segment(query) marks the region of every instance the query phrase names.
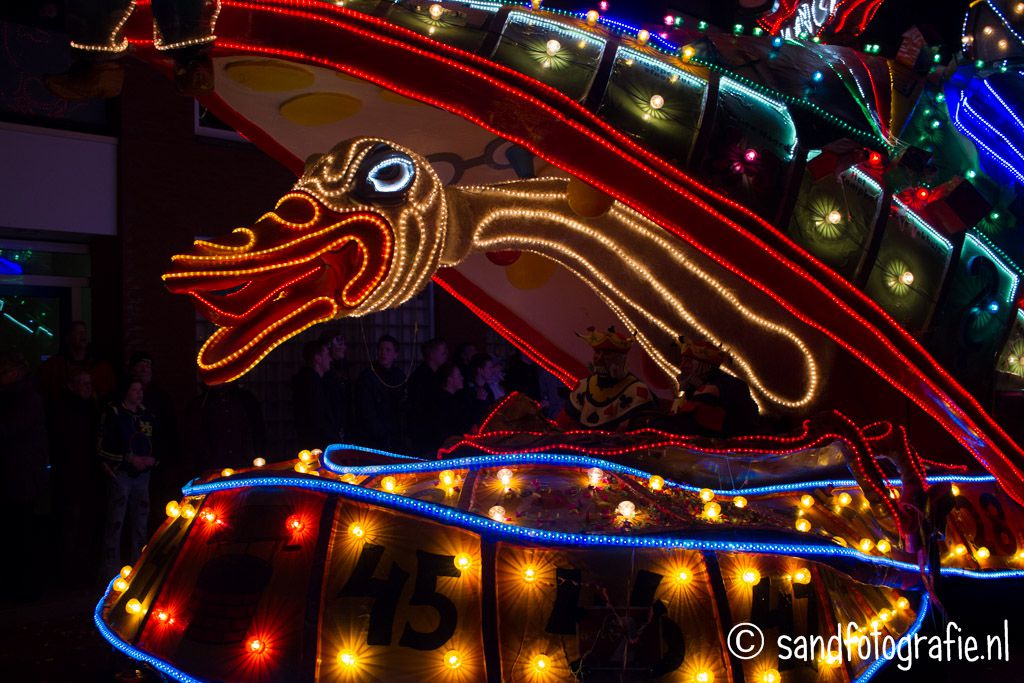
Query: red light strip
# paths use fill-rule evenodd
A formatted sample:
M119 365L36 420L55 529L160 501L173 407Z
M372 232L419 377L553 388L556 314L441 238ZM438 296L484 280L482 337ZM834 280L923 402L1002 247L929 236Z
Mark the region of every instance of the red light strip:
M873 362L870 355L860 351L839 334L830 332L824 325L811 321L805 316L796 312L792 305L762 283L694 241L668 218L661 220L644 210L644 202L638 197L626 194L574 169L572 165L560 158L558 165L632 206L642 214L669 229L722 265L770 296L805 323L827 334L887 381L899 389L913 402L946 427L951 434L984 465L1001 479L1008 477L1017 482L1024 482L1024 476L994 444L985 441L983 437L970 439L963 435L964 424L970 432L974 424L967 415L961 413L953 420L935 405L923 401L917 393L925 389L930 394L942 393L915 367L909 368L925 386L920 389L913 389ZM462 73L469 74L523 100L550 116L591 137L593 141L616 153L626 162L634 166L640 165L636 159L617 151L609 142L596 137L593 133L548 105L533 98L523 97L521 93L479 72L475 73L464 65L394 40L311 14L263 5L240 3L224 3L233 8L246 9L330 24L347 32L369 38L382 45L399 47L418 56L424 56ZM770 235L779 238L783 246L790 249L815 268L820 268L825 277L843 285L838 288L844 296L851 296L859 305L866 305L870 312L889 323L897 340L909 346L911 351L933 366L941 377L949 383L954 394L959 393L962 401L976 410L982 421L1005 441L1007 446L1019 455L1024 455L1014 442L953 379L931 359L919 344L903 331L875 304L855 290L815 259L809 257L750 211L730 200L722 198L721 202L765 226ZM327 66L368 80L410 97L435 105L458 114L533 151L543 158L551 160L550 155L542 152L534 140L525 140L513 135L489 122L483 121L464 108L449 100L439 100L411 90L376 74L369 74L351 66L298 51L269 48L221 41L219 47L269 54ZM778 252L765 245L742 228L704 204L709 218L727 226L763 247L767 253L795 274L816 286L847 316L864 323L867 322L809 275L790 263ZM508 73L508 80L530 80L520 74L455 49L432 43L431 48L438 52L449 52L471 61L485 62L490 69ZM875 336L891 353L907 361L894 344L870 326L866 324L867 331ZM589 118L591 124L607 129L607 126L576 105L571 105L570 110L578 117ZM698 186L700 192L713 196L717 195L669 166L671 174L688 184ZM380 29L402 34L402 30L389 26L382 21L360 15L358 19L364 23L377 23ZM636 156L664 169L668 164L640 150ZM673 188L675 193L699 205L704 203L679 188ZM568 102L567 98L534 81L530 87L535 90L546 90ZM314 9L345 15L345 11L321 5ZM665 179L644 168L640 168L643 172L666 185ZM997 458L1000 462L993 462L982 453L983 445ZM310 7L309 3L284 3L291 6ZM957 413L956 407L945 401L947 410ZM1017 500L1024 500L1017 490L1010 493ZM426 40L416 34L405 33L419 41ZM624 141L625 145L635 149L640 149L629 141ZM610 134L611 137L622 138L621 134ZM282 37L286 37L287 31L281 31ZM251 32L256 30L247 24Z

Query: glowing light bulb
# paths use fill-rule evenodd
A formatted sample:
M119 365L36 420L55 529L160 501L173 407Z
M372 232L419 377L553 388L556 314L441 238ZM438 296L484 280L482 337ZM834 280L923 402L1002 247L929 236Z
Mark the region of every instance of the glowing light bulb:
M265 458L258 457L253 460L253 465L258 468L266 466L266 462Z
M532 582L536 580L537 576L537 572L536 568L531 565L526 567L523 572L523 577L524 581L528 582Z
M126 612L133 615L137 615L142 613L143 609L141 602L137 599L134 598L129 600L126 604L125 608Z
M203 521L209 524L216 523L218 518L217 514L211 510L204 510L200 516Z
M118 577L113 583L113 589L118 592L123 592L128 589L129 583L124 578Z
M699 496L702 501L706 503L714 499L714 492L707 488L704 488L699 491Z
M650 32L645 29L641 29L637 34L637 42L641 45L646 45L650 38Z
M844 507L849 506L852 502L852 497L848 492L843 492L838 495L836 501L838 505Z
M1019 2L1014 5L1013 11L1019 15L1024 13L1024 2Z
M550 57L553 57L561 50L562 46L558 40L554 39L551 39L546 42L545 47L546 54Z
M616 513L627 520L631 520L635 515L635 504L630 501L626 500L619 503L616 509Z
M891 550L891 545L888 540L883 538L876 543L876 548L880 553L885 554L889 553Z
M160 622L166 624L173 623L174 619L166 610L157 610L154 614L155 618Z
M298 533L304 529L304 523L299 515L291 515L286 520L286 529L292 533Z
M306 463L310 463L313 459L312 451L303 449L298 454L298 458L301 462Z
M391 476L386 476L381 481L381 488L385 491L390 493L395 491L396 485L396 481L395 477Z
M874 547L874 542L870 539L866 538L862 538L858 544L858 548L863 552L870 552Z
M461 571L467 571L472 565L472 557L467 553L460 553L454 557L454 565Z
M694 56L696 51L693 46L687 45L682 49L681 54L683 61L689 61Z
M499 522L504 522L507 520L505 508L499 505L495 505L490 508L488 512L489 517L493 520Z
M435 3L435 4L430 5L428 11L431 18L436 21L440 19L444 12L443 7L439 4Z
M541 4L541 0L531 0L531 3L532 9L536 11L540 9Z
M883 622L887 622L891 620L893 616L893 614L890 610L886 609L882 609L879 613L879 619Z
M360 538L364 537L365 533L365 529L358 523L354 523L349 526L349 533L356 538Z
M312 449L310 452L312 456L314 459L318 458L322 455L323 451L322 450L317 448L318 449Z
M342 650L338 656L338 661L340 665L350 668L357 666L358 661L355 653L349 650Z
M451 669L456 669L460 667L462 663L462 655L456 650L448 650L444 656L444 662L447 667Z
M532 668L539 673L547 673L551 666L551 659L547 656L542 654L534 657L531 663Z
M691 580L691 576L689 572L685 570L679 570L675 575L674 580L679 584L686 584Z
M604 473L600 468L594 467L587 470L589 486L596 487L600 485L602 481Z
M762 673L761 679L761 683L780 683L781 679L780 673L774 669L768 669Z
M748 585L753 585L759 583L761 578L759 571L753 568L748 568L742 572L741 577L742 582Z
M954 554L957 556L963 556L966 554L967 550L966 546L962 544L957 544L954 548Z
M183 519L189 520L195 517L196 511L194 507L191 504L187 503L180 507L180 514Z
M734 506L741 509L746 507L749 504L746 498L742 496L736 496L732 501Z
M221 476L224 477L229 477L233 475L234 474L234 470L230 468L224 468L221 472Z
M586 21L587 25L592 27L596 25L601 15L595 10L589 10L586 15Z
M165 512L167 516L171 518L175 518L179 517L181 513L181 509L179 503L176 501L171 501L166 504L165 508Z
M814 504L814 498L808 494L803 494L799 500L799 504L801 508L807 509L811 508Z
M664 98L659 94L655 94L650 97L649 104L652 110L660 110L664 105Z
M246 644L246 650L251 654L262 654L266 649L266 643L262 639L256 638L251 638Z
M808 568L798 568L793 574L792 579L794 583L805 585L809 583L811 579L811 574Z
M121 568L119 573L121 577L126 579L130 577L132 573L133 569L131 565L126 565Z
M354 474L350 473L345 473L341 478L342 482L350 484L353 484L357 482L357 478Z
M752 163L757 161L759 157L759 154L757 150L752 148L748 148L744 153L744 158L748 163Z
M910 604L909 600L905 597L901 597L896 601L896 605L898 609L905 610L909 608Z
M918 200L923 201L927 201L930 195L930 191L926 188L919 188L916 192L916 196Z
M293 467L294 471L301 474L305 474L309 473L309 469L305 463L301 462L297 462Z
M712 672L707 670L701 670L695 675L694 679L696 683L713 683L714 679L714 676Z
M915 280L915 276L911 271L907 270L899 275L899 280L901 284L908 287L912 285Z
M661 476L657 475L653 475L649 480L648 484L649 488L653 491L660 491L664 488L665 480Z
M599 7L601 11L607 11L609 7L609 2L606 1L608 0L603 0L599 3Z
M994 32L994 28L990 25L986 25L983 29L983 33L985 36L989 36L993 34Z
M507 489L509 488L514 475L513 471L507 468L501 468L497 473L497 477L503 486Z
M981 546L975 552L976 559L983 560L990 558L990 552L987 547Z
M796 520L795 527L798 531L802 532L806 532L810 531L811 527L811 523L805 518L800 518Z
M703 513L706 518L713 521L717 519L721 513L721 505L714 501L709 501L704 506Z
M832 225L837 225L842 222L842 215L840 211L833 209L827 214L826 219L827 222Z
M954 484L955 485L951 485L951 491L952 495L956 496L960 496L960 491L959 487Z
M443 470L439 475L439 480L442 486L448 488L452 487L455 483L455 475L453 471L449 470Z

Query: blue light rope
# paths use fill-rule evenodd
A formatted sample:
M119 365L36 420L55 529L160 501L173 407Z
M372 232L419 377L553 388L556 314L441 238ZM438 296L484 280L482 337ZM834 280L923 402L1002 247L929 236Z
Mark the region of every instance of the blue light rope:
M916 618L914 622L906 633L896 641L896 648L893 652L893 656L895 657L901 643L912 640L921 629L929 609L930 601L929 595L926 592L922 597ZM867 683L875 674L889 663L892 659L879 656L865 670L862 674L855 679L852 683Z
M652 473L610 461L590 456L552 453L515 453L475 456L444 460L424 460L409 464L388 464L361 466L346 466L335 463L331 458L332 453L343 450L360 450L382 455L395 455L381 450L345 445L332 445L327 448L323 458L323 467L332 473L340 475L373 476L414 472L438 472L448 469L476 469L514 465L541 465L587 467L596 467L606 471L647 479L651 477ZM708 489L717 495L727 497L739 495L765 495L820 488L860 488L855 479L824 479L735 489ZM945 483L989 483L997 481L993 475L935 475L926 477L928 484ZM688 484L665 479L666 486L692 492L700 492L704 488ZM888 478L887 484L902 488L902 480ZM402 458L410 456L394 456Z
M195 678L179 670L166 661L133 646L116 634L104 621L102 615L104 605L110 593L115 577L108 586L106 591L94 610L94 623L103 638L117 650L129 657L147 664L163 674L183 683L204 683L201 679Z
M182 490L186 496L199 496L232 489L290 487L336 494L350 499L409 512L478 533L488 533L516 541L575 547L648 548L769 554L774 555L847 559L914 574L919 574L918 565L885 557L868 555L852 548L834 545L791 543L768 543L752 541L726 541L665 536L639 536L561 532L511 525L445 506L373 489L314 477L284 477L276 476L247 479L229 479L185 486ZM1012 570L989 573L956 568L951 572L942 567L941 573L970 578L1024 578L1024 571Z

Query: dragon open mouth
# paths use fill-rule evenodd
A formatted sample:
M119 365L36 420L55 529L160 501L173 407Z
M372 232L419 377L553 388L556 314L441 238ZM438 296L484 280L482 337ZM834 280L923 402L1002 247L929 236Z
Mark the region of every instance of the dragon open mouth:
M219 327L201 348L197 361L203 380L212 385L236 379L254 366L276 346L314 324L332 319L358 307L382 281L390 267L394 243L391 226L381 215L370 211L334 212L306 193L294 192L284 195L273 211L262 216L251 228L243 227L213 241L196 240L194 253L173 256L174 269L162 277L171 292L191 295L199 312Z

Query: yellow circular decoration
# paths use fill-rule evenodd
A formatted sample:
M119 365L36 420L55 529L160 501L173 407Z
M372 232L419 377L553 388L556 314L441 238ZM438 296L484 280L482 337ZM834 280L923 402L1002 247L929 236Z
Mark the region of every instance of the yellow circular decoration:
M251 90L259 92L283 92L310 87L314 83L315 77L312 72L298 65L271 60L243 60L230 63L224 67L225 74L233 81Z
M363 103L360 99L340 93L312 93L292 98L280 105L279 111L282 116L288 120L299 125L312 127L338 122L354 115L361 109Z
M557 263L547 258L531 252L523 252L520 258L504 269L508 280L515 288L523 290L537 289L545 285L554 273L557 267Z
M574 177L569 180L567 191L567 197L569 205L576 214L582 217L589 218L597 217L607 212L615 201L612 197L598 189L585 182Z

